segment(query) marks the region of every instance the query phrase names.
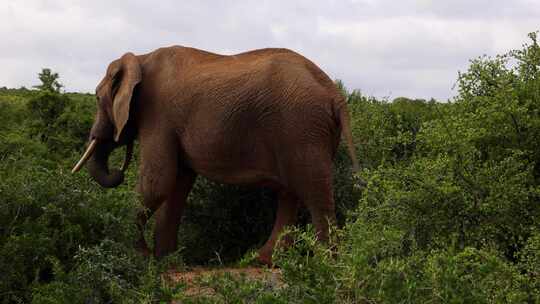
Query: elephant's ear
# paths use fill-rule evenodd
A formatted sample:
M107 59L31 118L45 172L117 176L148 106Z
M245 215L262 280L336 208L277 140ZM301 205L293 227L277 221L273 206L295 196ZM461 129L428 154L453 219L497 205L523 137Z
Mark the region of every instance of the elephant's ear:
M112 112L115 129L115 136L114 134L115 141L118 141L124 127L129 119L130 105L135 86L141 81L142 75L140 64L136 56L132 53L126 53L121 57L119 69L114 74L114 78L113 85L111 89L117 93L110 95L113 96L113 103Z

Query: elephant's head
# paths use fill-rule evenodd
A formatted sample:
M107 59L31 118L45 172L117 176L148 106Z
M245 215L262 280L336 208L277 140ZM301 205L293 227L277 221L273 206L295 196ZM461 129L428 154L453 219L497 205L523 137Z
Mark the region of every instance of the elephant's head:
M127 167L131 158L133 142L135 136L133 127L129 128L128 123L133 94L136 86L141 80L141 69L137 57L131 53L127 53L109 65L106 75L96 88L97 104L97 111L94 124L91 129L88 148L71 172L77 172L88 160L88 168L92 177L103 187L115 187L122 183L124 178L124 171ZM110 153L118 146L127 145L125 161L120 170L116 169L109 170L108 161Z

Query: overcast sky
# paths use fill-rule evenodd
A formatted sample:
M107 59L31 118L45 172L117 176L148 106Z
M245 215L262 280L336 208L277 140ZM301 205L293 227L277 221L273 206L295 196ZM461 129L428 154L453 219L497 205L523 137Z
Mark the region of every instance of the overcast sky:
M469 60L484 54L495 55L517 48L527 41L526 33L540 29L540 0L342 0L338 1L306 0L239 1L173 0L140 1L98 0L64 1L44 0L3 0L0 9L0 86L16 87L23 86L29 87L38 83L37 73L45 66L59 73L67 91L93 92L109 63L126 52L145 53L162 46L184 45L224 54L232 54L252 49L268 47L283 47L293 49L315 62L334 79L342 79L347 87L360 89L366 95L393 98L403 96L445 100L457 94L452 88L459 72L466 70Z

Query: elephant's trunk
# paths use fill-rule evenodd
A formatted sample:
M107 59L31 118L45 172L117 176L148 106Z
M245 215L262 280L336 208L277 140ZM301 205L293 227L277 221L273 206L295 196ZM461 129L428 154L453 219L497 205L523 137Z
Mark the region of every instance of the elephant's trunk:
M116 146L112 143L106 143L102 142L98 143L92 156L88 161L87 167L91 176L93 177L95 181L103 187L110 188L120 185L124 179L124 171L129 164L131 158L132 144L129 142L126 153L126 158L121 170L115 169L109 170L108 161L110 154Z

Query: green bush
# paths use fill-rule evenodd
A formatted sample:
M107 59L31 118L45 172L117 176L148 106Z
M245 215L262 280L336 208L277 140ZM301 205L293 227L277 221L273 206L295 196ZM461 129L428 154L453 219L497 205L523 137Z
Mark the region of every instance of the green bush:
M59 261L64 268L70 270L74 263L74 256L81 246L92 246L99 243L106 238L125 243L134 237L134 198L128 191L104 192L96 185L90 182L87 176L74 176L65 171L49 169L40 165L38 160L22 158L17 160L13 158L0 163L0 205L0 266L3 269L0 292L10 295L2 298L6 301L29 299L29 287L54 280L53 261Z
M487 245L497 247L511 260L527 240L531 231L538 229L540 216L538 172L538 135L540 131L539 100L530 98L530 94L521 91L538 87L540 77L522 78L518 72L528 70L524 65L540 65L540 62L512 57L515 51L506 56L501 56L494 59L482 58L473 61L469 70L460 75L459 86L460 96L444 110L443 116L424 122L422 128L416 135L418 152L407 162L379 166L363 173L369 184L359 205L366 217L372 217L386 224L406 231L422 249L444 248L454 241L462 248L469 246L477 248ZM537 54L538 46L533 38L533 44L525 46L526 51L517 54ZM506 66L511 58L515 59L519 64L512 69Z
M449 245L445 250L433 251L424 251L409 247L405 233L360 220L348 224L344 229L336 232L340 239L332 246L325 246L317 243L312 232L294 232L296 241L290 249L280 251L275 256L277 263L282 270L286 288L280 290L280 296L288 299L293 303L476 303L521 303L538 298L538 290L531 290L526 278L513 263L500 256L496 251L467 247L461 250Z
M38 285L32 290L32 303L154 303L158 301L169 302L181 291L178 287L170 286L162 274L171 265L169 261L157 262L153 259L147 260L123 244L110 240L105 239L97 245L87 248L80 247L74 256L75 266L68 272L64 271L60 263L55 263L54 272L56 279L50 283Z
M90 98L74 99L70 98L68 95L45 91L28 101L29 122L29 132L31 137L42 142L47 146L48 152L57 157L64 157L72 155L73 151L82 149L88 137L88 133L91 127L95 105L87 100Z
M425 269L426 280L431 290L433 300L443 303L524 303L527 299L527 293L523 290L521 285L523 278L514 265L510 264L494 252L467 247L462 252L445 251L432 253L428 258Z
M538 303L540 300L540 233L537 229L528 240L526 244L519 254L519 263L520 271L527 275L525 286L530 295L528 301L532 303Z
M422 129L424 124L438 117L440 112L446 105L437 103L433 100L427 101L420 99L396 98L392 103L363 96L358 90L347 94L347 100L352 118L352 132L357 148L358 157L364 168L373 168L380 165L391 164L406 161L415 154L417 145L417 137Z
M534 303L540 300L540 54L536 32L522 48L494 58L482 57L472 60L469 69L459 75L457 85L459 94L452 102L444 103L399 97L390 102L364 96L358 91L350 92L341 84L350 109L354 139L363 169L360 175L368 185L355 189L349 157L341 146L336 157L334 187L339 227L333 232L329 244L318 243L309 223L309 215L304 210L292 234L294 241L290 249L280 249L273 257L283 273L283 284L271 285L226 275L215 277L200 283L215 290L216 294L190 298L180 286L170 286L162 273L174 264L227 264L236 261L247 251L264 243L273 225L275 194L270 191L217 184L202 178L197 179L179 234L181 249L167 261L146 260L134 252L132 244L136 236L134 218L139 205L134 189L136 170L127 171L126 185L113 190L100 189L86 174L72 175L67 172L80 155L92 123L95 104L92 94L60 93L0 88L0 254L0 303L65 303L150 302L180 300L193 303L426 303ZM123 152L117 150L110 163L119 163Z

